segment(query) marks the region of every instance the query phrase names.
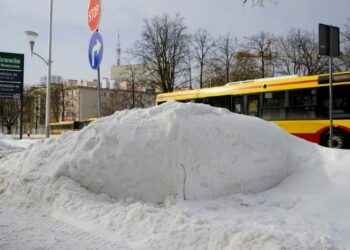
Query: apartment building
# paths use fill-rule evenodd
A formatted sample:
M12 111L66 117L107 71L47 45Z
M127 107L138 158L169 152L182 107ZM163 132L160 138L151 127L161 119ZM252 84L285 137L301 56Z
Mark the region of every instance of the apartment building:
M80 86L72 87L65 91L66 98L65 107L65 120L81 120L90 118L97 117L98 113L98 92L97 88L93 87ZM116 110L117 105L116 94L116 90L112 89L101 88L101 116L107 116L113 114Z

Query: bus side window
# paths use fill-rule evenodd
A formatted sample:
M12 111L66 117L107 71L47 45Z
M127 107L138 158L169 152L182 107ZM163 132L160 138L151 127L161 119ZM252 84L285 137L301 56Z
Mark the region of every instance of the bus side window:
M268 120L285 120L286 118L286 92L284 91L281 91L277 92L271 92L263 93L263 111L262 109L263 115L263 119Z
M259 116L259 95L248 95L247 98L247 107L248 115L253 116Z
M334 86L333 105L333 116L335 119L340 118L338 119L342 119L346 118L349 119L350 115L350 93L350 89L349 85L346 85L342 86Z
M288 118L289 120L294 119L302 119L300 120L315 119L316 117L316 106L317 102L316 95L316 90L314 89L303 89L299 90L293 90L289 91L289 97Z
M244 109L243 96L232 96L232 110L233 112L241 114L244 113Z
M205 103L215 107L227 108L225 109L231 110L231 96L219 96L215 97L209 97L205 98Z
M80 129L81 129L80 124L80 122L76 121L74 121L73 124L73 129L77 130Z
M342 86L333 86L333 119L350 119L350 85L344 85ZM329 87L322 87L317 90L317 97L318 101L317 110L317 118L322 119L329 119Z
M204 98L197 98L199 99L195 99L195 103L205 103L205 102Z
M329 119L329 88L327 87L322 87L317 89L317 100L316 115L317 119Z

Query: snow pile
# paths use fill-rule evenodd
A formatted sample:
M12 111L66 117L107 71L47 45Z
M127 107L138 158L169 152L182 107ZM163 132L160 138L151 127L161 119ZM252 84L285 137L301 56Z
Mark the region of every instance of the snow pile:
M289 170L286 162L287 152L283 133L280 128L255 118L234 114L224 109L218 109L205 105L185 104L171 102L149 109L121 112L99 120L78 133L69 133L37 145L20 157L17 165L26 165L26 172L43 172L40 174L51 177L68 176L96 193L104 193L116 198L132 197L146 201L161 202L168 196L178 196L189 200L220 197L235 193L256 193L275 186L287 176Z
M171 102L154 108L121 112L93 123L79 132L69 133L36 144L26 150L0 161L0 200L4 202L12 197L33 201L44 207L46 213L52 217L102 238L122 249L334 249L350 249L350 181L350 152L346 150L333 150L316 145L286 134L270 123L255 118L232 114L225 110L212 108L204 105L184 104ZM6 230L24 236L23 227ZM110 244L97 243L93 248L110 248ZM6 205L2 204L4 208L0 214L0 219L6 215ZM17 207L26 207L28 203L22 200ZM17 238L14 243L6 246L17 246ZM4 229L0 223L0 235ZM37 240L42 244L42 237ZM164 201L158 203L148 201Z

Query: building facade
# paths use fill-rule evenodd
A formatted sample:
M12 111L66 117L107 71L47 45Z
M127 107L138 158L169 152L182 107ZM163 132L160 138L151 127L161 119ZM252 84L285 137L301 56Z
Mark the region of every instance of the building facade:
M65 107L65 120L82 120L90 118L94 118L98 116L98 90L94 87L77 86L67 90L65 93L67 100ZM116 110L116 95L115 90L111 89L106 89L101 88L101 106L102 116L107 116L113 114Z

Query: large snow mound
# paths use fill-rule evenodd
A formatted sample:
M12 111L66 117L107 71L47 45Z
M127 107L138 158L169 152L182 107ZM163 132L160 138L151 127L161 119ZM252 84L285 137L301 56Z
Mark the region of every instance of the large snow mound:
M176 196L189 200L220 197L236 193L256 193L276 186L289 174L285 133L277 126L256 118L234 114L225 109L220 109L201 104L169 102L160 106L147 109L118 112L111 116L100 119L81 131L68 133L36 144L16 159L18 165L25 166L21 171L27 174L35 173L39 176L54 178L62 176L70 177L93 192L107 194L112 197L121 198L131 197L147 201L156 202L164 201L167 196Z

